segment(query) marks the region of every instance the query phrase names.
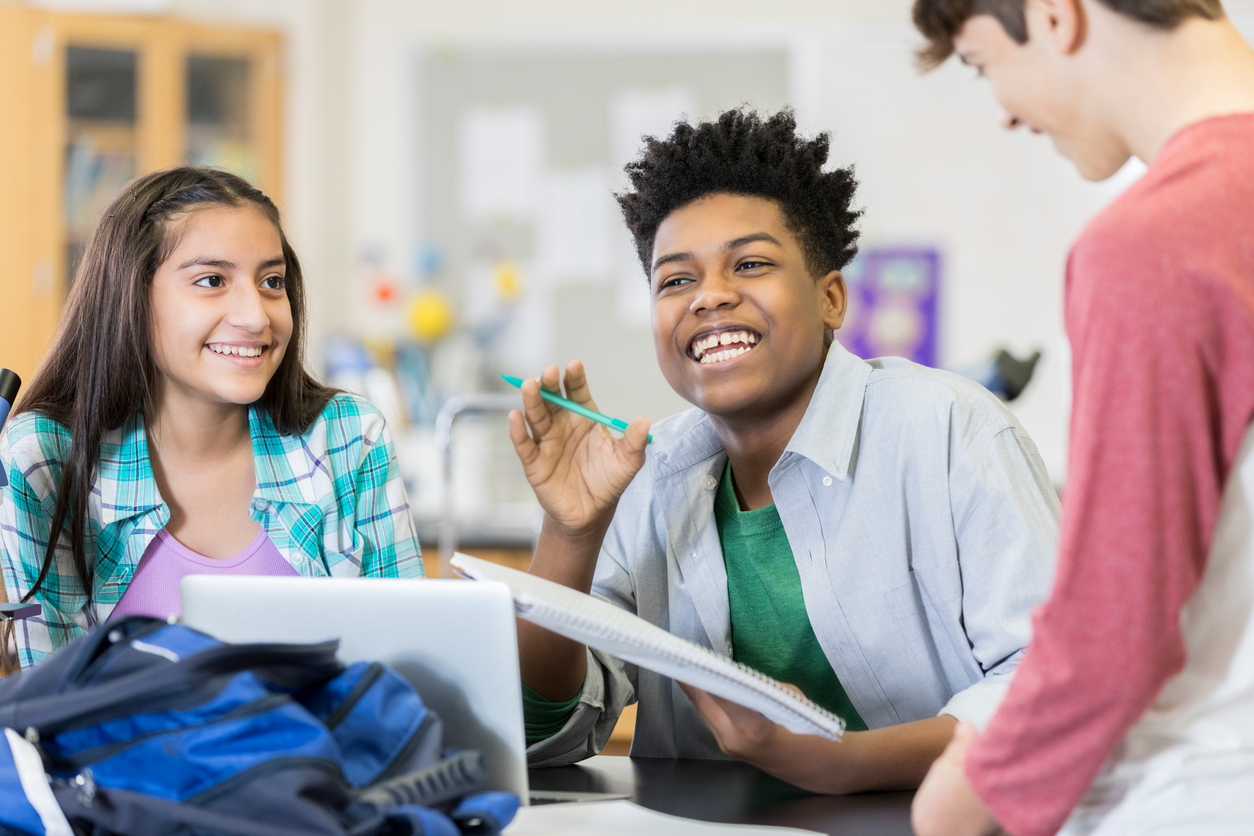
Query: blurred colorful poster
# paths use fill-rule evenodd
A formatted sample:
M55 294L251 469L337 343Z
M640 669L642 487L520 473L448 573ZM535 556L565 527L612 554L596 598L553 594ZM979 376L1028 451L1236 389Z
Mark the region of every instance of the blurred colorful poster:
M937 361L938 292L941 278L939 253L935 248L912 246L864 247L855 260L842 271L849 293L849 306L843 326L836 333L837 339L852 352L861 357L899 356L927 366L935 366Z

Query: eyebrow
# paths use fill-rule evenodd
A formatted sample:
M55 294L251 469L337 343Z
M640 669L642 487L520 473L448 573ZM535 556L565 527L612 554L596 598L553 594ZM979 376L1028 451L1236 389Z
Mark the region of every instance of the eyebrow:
M724 252L728 252L750 243L759 242L771 243L782 248L783 244L773 236L765 232L758 232L742 236L725 243L722 248ZM696 260L692 252L679 252L665 255L658 258L652 266L651 272L656 272L661 266L670 263Z
M233 262L223 259L197 257L184 263L177 269L181 270L196 266L207 266L225 270L236 269L237 265ZM261 263L257 268L262 270L287 265L284 257L276 257Z

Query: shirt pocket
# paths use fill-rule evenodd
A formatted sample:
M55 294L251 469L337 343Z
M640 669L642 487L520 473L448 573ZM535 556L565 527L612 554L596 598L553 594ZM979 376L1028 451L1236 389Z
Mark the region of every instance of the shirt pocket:
M957 560L940 567L926 567L926 575L911 568L908 580L890 589L885 595L890 612L899 620L921 615L926 608L938 612L947 611L951 603L961 598L962 592L960 568Z
M906 581L890 589L884 594L888 611L897 619L917 619L921 614L924 606L920 591L917 586L915 572L911 570Z

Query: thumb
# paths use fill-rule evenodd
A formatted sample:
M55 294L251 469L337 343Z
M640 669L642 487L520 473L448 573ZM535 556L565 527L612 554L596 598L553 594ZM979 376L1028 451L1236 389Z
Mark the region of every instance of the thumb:
M638 418L627 427L623 439L629 452L635 455L643 453L649 438L650 421L646 418Z
M954 730L953 736L945 751L945 755L961 760L965 758L967 752L977 740L979 735L978 729L971 723L963 721L958 723Z

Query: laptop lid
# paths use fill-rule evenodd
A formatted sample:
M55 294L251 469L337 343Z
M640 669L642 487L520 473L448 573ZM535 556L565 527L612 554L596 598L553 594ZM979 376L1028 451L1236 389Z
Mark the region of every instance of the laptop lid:
M513 600L506 586L451 580L350 579L209 575L193 575L182 579L182 622L188 626L228 642L313 642L339 638L341 662L378 661L390 666L414 685L424 702L443 718L448 747L482 750L497 789L516 793L526 803L528 792L520 680Z

